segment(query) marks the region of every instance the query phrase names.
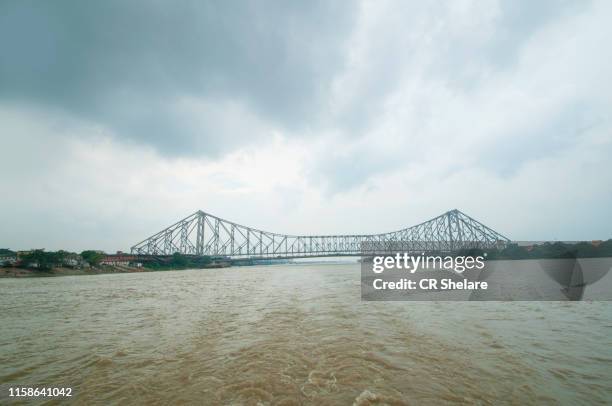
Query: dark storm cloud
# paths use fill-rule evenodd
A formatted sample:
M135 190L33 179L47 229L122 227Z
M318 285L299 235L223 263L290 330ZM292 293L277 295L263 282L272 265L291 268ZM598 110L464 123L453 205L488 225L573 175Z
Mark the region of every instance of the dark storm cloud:
M192 152L211 154L255 136L227 125L218 127L214 123L241 118L220 116L218 111L206 112L211 105L223 104L243 106L235 114L246 111L280 128L299 129L313 124L335 71L342 68L344 42L350 31L354 13L346 4L339 2L291 1L226 2L184 1L179 2L123 1L82 2L78 1L4 1L0 5L0 101L49 107L105 127L124 138L153 145L160 151L173 154ZM184 100L204 101L204 111L186 112L176 104ZM202 114L200 126L192 124L198 112Z

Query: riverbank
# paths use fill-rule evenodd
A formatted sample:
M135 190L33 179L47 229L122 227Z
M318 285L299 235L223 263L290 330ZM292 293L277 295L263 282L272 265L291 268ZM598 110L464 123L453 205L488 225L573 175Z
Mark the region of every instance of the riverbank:
M52 269L43 271L35 269L11 268L0 268L0 277L14 277L18 278L25 277L48 277L61 276L84 275L92 275L114 273L123 273L142 272L149 271L141 267L140 268L124 266L104 266L97 268L93 267L89 268L82 268L78 269L63 267L52 268Z
M181 270L174 268L167 268L151 269L146 267L114 266L105 265L99 267L81 268L77 269L64 267L58 267L44 271L33 269L14 268L10 267L0 268L0 278L17 278L40 277L75 276L76 275L97 275L104 274L127 273L154 272ZM218 264L212 264L202 269L207 269L225 267Z

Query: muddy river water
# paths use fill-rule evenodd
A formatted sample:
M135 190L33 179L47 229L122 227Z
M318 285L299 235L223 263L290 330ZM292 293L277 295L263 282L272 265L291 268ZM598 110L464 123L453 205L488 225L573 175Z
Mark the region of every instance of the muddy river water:
M608 404L612 402L612 302L363 302L360 298L360 273L359 264L310 264L48 278L0 279L0 379L3 403L9 386L73 387L73 396L67 400L75 404L147 404L342 405L463 403L468 404Z

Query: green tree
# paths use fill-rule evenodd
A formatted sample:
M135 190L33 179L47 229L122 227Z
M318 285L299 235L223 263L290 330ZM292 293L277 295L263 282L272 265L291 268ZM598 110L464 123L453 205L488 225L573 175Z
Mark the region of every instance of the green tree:
M185 267L187 266L189 262L187 258L178 252L175 252L172 257L171 264L172 266L177 267Z
M105 255L97 251L91 250L86 250L81 253L81 257L92 266L98 266Z
M23 264L27 267L31 267L35 269L41 270L45 270L45 271L50 269L58 264L58 257L57 253L53 252L45 252L44 249L37 249L21 257Z

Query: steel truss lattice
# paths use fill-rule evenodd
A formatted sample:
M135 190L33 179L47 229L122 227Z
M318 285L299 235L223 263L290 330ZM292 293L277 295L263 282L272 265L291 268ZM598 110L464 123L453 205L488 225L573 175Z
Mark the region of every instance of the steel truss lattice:
M133 255L171 255L177 252L186 255L207 256L220 256L236 258L293 258L350 255L361 255L365 247L380 247L390 243L396 247L401 246L403 251L412 252L450 252L462 249L479 248L483 249L504 247L509 243L509 239L458 210L451 210L426 222L394 232L366 235L287 235L263 231L231 222L201 211L198 211L130 248Z

